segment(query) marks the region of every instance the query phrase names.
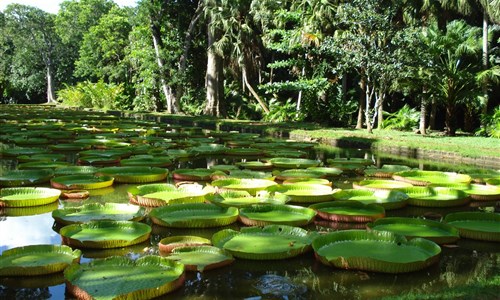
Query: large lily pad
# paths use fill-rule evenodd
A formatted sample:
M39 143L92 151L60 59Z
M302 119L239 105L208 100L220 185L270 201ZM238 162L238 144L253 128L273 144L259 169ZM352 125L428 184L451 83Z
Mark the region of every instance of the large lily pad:
M65 190L80 189L87 190L104 188L112 186L114 179L113 177L107 175L97 176L89 174L83 174L79 175L73 175L61 176L55 177L50 180L52 187Z
M272 163L268 162L256 161L249 161L245 162L240 162L235 164L245 169L254 170L265 170L272 169L273 167Z
M191 247L185 246L187 247L179 247L174 249L169 256L166 257L167 259L177 261L184 264L186 271L197 271L201 272L222 267L231 264L234 260L233 256L225 250L211 246L205 246Z
M206 199L215 204L220 206L227 207L236 207L238 208L245 207L256 204L284 204L290 200L289 196L283 195L270 195L267 193L262 193L256 196L253 196L249 193L245 191L236 191L229 190L214 194L206 195Z
M143 183L156 182L161 181L167 178L168 174L168 169L159 168L153 167L108 167L99 169L96 175L107 175L111 176L115 178L115 182L120 183Z
M95 248L102 249L123 247L141 243L149 239L151 228L149 225L143 223L130 221L92 221L87 223L77 224L73 224L62 227L59 232L64 243L70 246L80 248Z
M410 167L403 165L396 165L386 164L379 168L374 167L370 167L363 170L365 175L370 177L387 178L392 178L393 174L397 172L406 171L411 169Z
M441 187L433 187L417 186L415 187L405 188L400 190L409 196L408 203L413 206L430 207L444 207L459 206L467 204L470 200L469 196L465 192L458 190L449 188Z
M299 206L283 205L253 205L249 207L241 208L240 211L239 220L244 224L248 226L264 226L273 224L277 224L293 226L304 226L312 222L316 214L316 212L312 209Z
M412 187L412 184L400 181L392 180L361 180L363 181L355 182L353 184L353 188L356 189L361 189L374 191L379 190L386 190L399 189L403 188Z
M417 186L426 186L432 184L464 183L470 183L472 179L469 175L450 172L432 171L411 170L409 171L403 171L394 173L393 178L398 181L407 182Z
M324 185L320 184L302 184L298 183L296 184L290 184L275 186L268 188L268 191L275 194L283 194L289 197L291 202L302 203L309 203L330 201L333 200L333 195L335 191L329 186Z
M168 253L172 252L175 248L182 247L195 247L200 246L211 245L211 241L205 238L197 236L187 236L183 235L181 236L171 236L161 239L158 245L159 249L161 253Z
M38 170L16 170L8 171L1 175L0 176L0 186L7 187L15 187L26 186L44 183L48 182L53 176L53 171L49 169L42 169Z
M269 160L275 167L290 169L298 169L302 168L315 167L320 165L320 161L310 159L298 158L297 158L276 157Z
M306 169L318 172L323 173L324 177L330 178L331 177L336 177L342 174L343 172L343 170L339 168L331 167L310 167Z
M166 206L155 208L151 211L149 215L153 223L161 226L179 228L201 228L225 226L234 223L238 217L238 209L233 207L221 207L213 204L201 203L190 203L186 204L173 204Z
M175 180L196 181L208 181L212 180L210 176L215 172L213 170L204 168L197 168L195 169L177 169L173 171L172 172L172 176Z
M310 250L312 241L317 234L311 233L299 227L294 227L283 225L268 225L262 228L260 227L246 227L238 231L230 229L221 230L213 235L212 242L215 246L225 249L234 256L238 258L257 260L273 260L284 259L294 257L304 253Z
M352 201L352 200L361 202L365 204L377 204L381 206L386 210L389 210L401 208L408 204L408 196L404 193L399 191L391 190L382 190L374 191L358 189L347 189L336 192L332 195L335 200L347 200Z
M43 153L45 154L25 155L21 155L16 158L20 162L28 162L45 161L52 162L59 161L63 161L67 158L65 154L51 153Z
M172 165L172 161L170 157L166 156L149 156L145 157L134 157L120 160L120 164L123 166L136 166L157 167L167 167L171 165Z
M168 293L182 286L185 279L183 264L157 256L145 256L134 261L124 257L112 257L93 261L87 264L74 264L65 270L64 275L67 281L67 287L69 292L79 299L151 299Z
M213 192L210 187L206 187L206 188L199 184L184 184L178 187L171 184L146 184L130 188L128 191L129 197L132 203L136 203L144 206L155 207L183 203L197 203L205 201L205 196Z
M446 215L444 221L450 225L458 229L461 237L478 240L500 242L500 214L496 213L474 212L459 212Z
M439 260L439 256L441 249L437 244L429 240L418 238L413 239L409 241L403 236L386 231L346 230L342 231L333 232L320 236L314 240L312 245L314 249L316 256L323 264L344 269L353 269L389 273L400 273L411 272L423 269L435 263Z
M385 217L385 209L381 206L377 204L366 204L356 201L331 201L329 202L325 202L314 204L309 207L317 211L318 216L324 219L337 222L349 222L364 223L373 221Z
M70 166L70 162L56 161L48 161L50 162L44 161L35 161L31 162L21 163L17 166L19 170L23 170L32 169L36 170L43 169L56 169L58 168Z
M419 237L425 238L433 241L439 244L455 243L459 238L459 231L450 225L435 221L422 219L397 217L389 217L387 218L379 219L372 223L367 224L367 228L380 231L389 231L394 233L403 235L408 239Z
M328 179L322 178L291 178L283 181L282 184L286 185L287 184L319 184L321 185L332 186L332 181L331 183Z
M98 169L97 167L91 166L67 166L69 167L64 167L58 168L54 170L54 174L57 176L68 175L73 175L90 174L94 174Z
M347 157L349 158L341 158L327 159L327 163L330 165L337 166L340 168L345 165L354 165L365 166L372 165L373 161L369 159L359 158L353 158Z
M326 177L323 173L308 169L288 169L281 172L280 172L276 175L276 179L282 181L289 179L298 178L319 178Z
M461 183L463 184L451 184L441 185L449 188L456 189L463 191L469 195L473 200L480 201L493 201L500 200L500 186L489 185L477 184ZM435 186L432 183L431 186Z
M109 203L101 204L96 202L77 207L69 207L58 209L52 212L52 216L56 222L63 224L85 223L91 221L107 220L112 221L139 221L145 218L145 208L129 204L113 203Z
M0 190L0 207L21 207L38 206L47 204L52 203L58 200L61 193L59 190L50 188L36 187L20 187L18 188L5 188Z
M80 261L81 251L77 249L73 251L70 247L63 245L31 245L29 246L17 247L4 251L0 257L0 276L35 276L61 272L72 263L77 263Z
M226 190L247 191L252 195L254 195L259 191L265 190L267 188L274 185L277 185L277 183L273 181L264 179L257 179L235 178L229 178L225 179L214 180L211 185L218 188L222 190Z

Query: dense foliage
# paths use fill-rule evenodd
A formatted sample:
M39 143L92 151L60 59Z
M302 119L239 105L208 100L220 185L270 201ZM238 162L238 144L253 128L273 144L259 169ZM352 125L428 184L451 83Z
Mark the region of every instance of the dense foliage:
M500 76L500 1L447 0L427 1L397 0L280 0L215 0L179 1L140 0L136 7L120 7L110 0L65 0L55 15L30 6L11 4L0 14L0 103L32 103L57 102L67 105L111 109L214 115L222 117L271 121L313 121L335 126L365 128L394 128L425 133L427 129L444 130L449 136L461 131L498 137Z

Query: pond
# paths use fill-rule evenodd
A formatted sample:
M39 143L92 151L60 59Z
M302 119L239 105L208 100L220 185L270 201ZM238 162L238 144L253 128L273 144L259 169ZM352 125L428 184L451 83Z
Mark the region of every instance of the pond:
M408 293L419 294L430 294L445 289L469 285L499 274L500 248L498 243L461 239L456 244L443 245L439 262L421 271L399 274L390 274L339 269L325 266L316 259L312 251L290 259L265 261L238 259L231 265L204 272L188 272L183 287L163 297L170 299L371 299ZM84 202L72 202L60 200L56 203L28 209L2 209L0 219L0 252L14 247L37 244L49 244L60 245L62 241L51 213L54 209L80 205ZM0 277L0 299L71 299L72 295L68 294L62 273L49 276L35 277ZM194 235L209 238L223 228L194 229L174 229L151 224L151 220L146 219L146 223L152 225L152 234L149 241L129 247L104 250L83 249L82 263L110 256L126 256L134 259L144 256L159 254L158 243L162 238L179 235ZM103 132L97 133L98 126L109 128L105 117L99 121L90 114L86 120L81 113L78 118L71 123L60 115L38 112L29 123L26 114L19 121L4 116L2 128L7 123L9 129L19 126L25 132L31 132L34 139L36 130L53 128L72 124L72 130L85 138L104 136ZM308 158L319 160L326 164L328 159L349 157L369 159L380 166L386 164L400 164L427 170L459 171L464 166L446 166L374 155L366 150L317 147L306 151ZM387 216L408 217L427 217L439 220L452 211L494 211L494 204L480 206L472 204L449 208L406 207L387 211ZM264 157L199 155L191 158L177 158L169 168L171 174L172 170L188 168L205 168L217 165L229 165L237 162L258 160ZM112 187L94 190L84 203L129 203L127 190L138 185L114 183ZM303 228L321 233L354 228L332 221L322 221L316 217L316 221ZM361 174L345 172L332 180L334 188L351 189L353 183L366 178ZM127 130L115 130L110 132L125 139L148 132L147 126L155 126L147 123L136 124L130 120ZM3 156L1 160L1 175L20 165L17 159ZM27 146L14 143L6 137L17 132L13 130L2 134L2 149ZM73 163L77 161L76 151L65 151L66 161ZM238 231L242 226L239 222L227 226ZM188 132L189 128L170 127L175 130ZM59 139L57 143L68 143L72 138ZM49 144L41 144L36 147L47 148ZM131 133L127 138L119 132ZM170 176L165 182L174 182ZM47 183L36 186L51 186ZM192 131L201 132L197 127ZM240 141L246 140L242 134Z

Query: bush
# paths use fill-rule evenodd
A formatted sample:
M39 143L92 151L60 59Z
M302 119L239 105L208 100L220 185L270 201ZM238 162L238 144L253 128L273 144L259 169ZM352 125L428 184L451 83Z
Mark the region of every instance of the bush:
M405 104L400 110L394 113L390 113L384 112L385 118L382 125L382 128L387 129L399 130L404 131L408 131L413 129L417 127L419 120L419 112Z
M492 113L491 114L483 115L481 119L482 119L482 127L476 131L476 135L489 136L489 137L500 138L500 107L496 107Z
M117 85L112 83L105 83L101 80L95 84L88 81L79 83L75 86L68 86L57 92L58 100L62 105L69 106L87 108L93 108L106 110L107 109L120 109L127 108L127 97L124 93L123 85L121 84Z

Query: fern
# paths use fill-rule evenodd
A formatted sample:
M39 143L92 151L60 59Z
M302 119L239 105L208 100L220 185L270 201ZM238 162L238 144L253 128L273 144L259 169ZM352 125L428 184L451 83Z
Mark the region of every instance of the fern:
M391 114L392 113L383 112L386 117L382 124L382 128L389 129L407 131L414 129L418 125L419 119L419 112L405 104L400 110Z

